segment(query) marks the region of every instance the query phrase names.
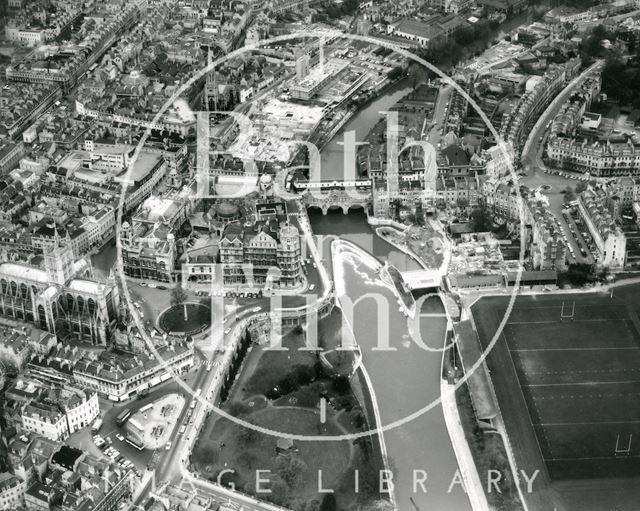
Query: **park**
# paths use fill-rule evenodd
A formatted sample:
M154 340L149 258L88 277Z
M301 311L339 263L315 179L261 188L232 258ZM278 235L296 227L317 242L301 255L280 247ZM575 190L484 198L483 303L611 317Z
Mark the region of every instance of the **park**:
M271 491L261 497L295 509L318 509L325 496L319 492L318 473L322 474L322 487L335 489L335 498L341 509L355 503L360 499L378 499L378 474L381 464L372 448L372 437L326 441L309 439L292 439L288 435L312 437L349 435L368 429L368 420L353 388L359 385L357 377L353 377L356 357L350 352L332 350L339 345L341 313L338 308L319 323L319 345L323 353L301 350L305 342L305 331L301 326L287 330L281 342L286 351L276 351L254 344L249 349L235 382L222 406L225 411L255 426L248 428L214 413L209 414L198 438L192 461L195 469L208 479L255 494L260 474L269 473L268 481L262 485ZM355 491L353 482L355 470L359 471L359 495ZM259 429L271 430L264 434Z

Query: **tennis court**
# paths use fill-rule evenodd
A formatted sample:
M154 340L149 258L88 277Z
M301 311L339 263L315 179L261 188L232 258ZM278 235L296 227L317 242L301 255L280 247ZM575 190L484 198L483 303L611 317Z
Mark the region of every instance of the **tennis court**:
M519 393L524 406L518 410L512 395L503 411L508 430L510 421L522 420L512 415L527 413L534 431L540 453L552 479L572 479L580 477L604 477L640 475L640 326L635 303L630 304L628 299L604 294L574 294L562 295L523 296L518 298L497 346L488 359L495 386L507 387L496 391L502 406L501 394ZM474 317L483 346L488 344L503 316L507 301L503 298L484 298L473 307Z

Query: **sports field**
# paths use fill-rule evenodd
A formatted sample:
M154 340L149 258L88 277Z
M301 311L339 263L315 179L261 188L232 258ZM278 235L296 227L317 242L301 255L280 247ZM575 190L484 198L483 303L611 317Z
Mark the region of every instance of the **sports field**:
M514 435L525 435L533 429L538 451L552 480L640 475L640 321L637 316L640 309L640 293L616 290L612 296L604 293L519 296L498 343L487 360L503 414L512 442L523 447L522 458L534 459L532 443L513 439ZM484 348L490 342L504 313L508 299L501 297L481 299L473 308L474 319ZM527 416L531 424L523 424L523 416Z

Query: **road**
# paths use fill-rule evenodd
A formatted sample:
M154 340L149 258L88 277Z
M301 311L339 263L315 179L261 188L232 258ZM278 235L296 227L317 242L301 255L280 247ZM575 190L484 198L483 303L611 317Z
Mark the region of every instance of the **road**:
M576 89L595 71L605 65L603 60L597 61L575 78L558 94L540 117L529 134L522 152L521 159L524 166L538 166L542 169L546 168L542 162L543 140L546 133L546 126L557 114Z
M574 186L574 181L566 178L545 172L546 167L542 159L547 126L555 117L577 88L583 84L586 79L604 65L604 61L597 61L570 82L551 103L537 121L526 140L521 156L521 160L527 173L525 177L521 178L520 183L532 189L545 185L551 188L543 193L549 198L549 206L574 252L574 256L569 258L578 262L590 263L594 260L588 252L586 257L582 256L580 250L584 246L571 234L571 229L562 214L562 205L565 201L562 191L569 186Z
M185 481L189 486L201 488L209 494L219 498L221 502L228 502L241 506L245 509L252 509L262 511L279 511L283 508L259 501L249 496L215 485L192 474L189 470L189 458L202 424L211 411L201 403L197 402L193 410L193 420L182 435L179 434L179 422L171 436L172 445L170 449L161 454L156 465L156 481L184 485ZM201 395L207 402L214 402L217 398L225 369L233 358L233 349L223 352L214 351L210 359L215 365L211 371L205 371L199 387L202 391ZM236 342L243 330L243 324L252 317L251 310L244 309L238 311L238 315L229 316L228 326L232 331L228 336ZM181 420L189 408L186 404ZM188 404L193 400L193 396L188 396Z
M133 412L150 403L168 394L178 393L184 396L187 403L186 410L192 398L181 389L175 381L170 380L152 389L144 398L137 400L135 399L125 403L120 403L115 406L111 403L104 403L107 407L111 405L103 417L103 424L99 432L102 437L110 437L113 442L113 446L117 449L128 459L132 461L138 470L144 471L152 457L153 451L148 450L139 451L128 443L117 440L114 434L119 433L125 436L125 429L119 427L116 423L116 417L123 410L128 408ZM206 368L203 364L196 370L181 376L188 385L195 388L202 384L206 373ZM202 361L203 356L201 351L197 358ZM185 410L179 417L182 422Z
M453 87L449 85L442 87L439 91L434 109L433 118L430 125L431 127L428 133L427 140L435 147L437 147L445 133L441 134L439 130L443 129L446 123L446 117L450 98L453 91ZM424 131L422 134L422 138L424 138Z
M156 451L154 463L156 471L155 480L159 483L188 484L195 485L220 498L222 502L231 502L245 509L252 509L262 511L279 511L283 508L256 500L252 497L214 485L193 475L189 470L189 458L198 434L207 416L211 411L198 400L194 406L192 417L183 434L179 432L194 398L190 393L185 398L185 406L170 437L171 447L166 450ZM214 364L211 370L207 371L206 364L201 365L191 389L201 389L201 396L208 402L215 402L219 393L223 377L233 358L234 348L221 351L214 349L223 333L213 331L193 339L202 352L202 358ZM249 299L235 298L231 307L225 308L222 298L213 298L211 302L213 314L220 313L224 310L226 320L224 338L226 347L238 342L240 335L248 321L271 310L270 298ZM306 237L310 255L317 267L317 283L324 297L332 291L331 279L328 275L313 239L306 215L300 215L298 224ZM299 307L307 302L303 293L282 302L285 307ZM147 488L137 501L142 502L148 495L151 488ZM151 395L139 402L140 406L152 399ZM255 307L261 307L263 311L257 311Z
M625 20L631 17L635 17L640 16L640 10L635 10L630 12L623 14L605 18L599 18L594 21L587 22L585 23L581 23L579 27L581 29L591 29L607 21L612 22L620 22Z

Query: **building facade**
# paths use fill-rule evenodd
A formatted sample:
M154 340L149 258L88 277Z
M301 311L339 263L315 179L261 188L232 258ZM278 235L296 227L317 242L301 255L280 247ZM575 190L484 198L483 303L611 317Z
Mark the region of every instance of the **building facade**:
M559 137L553 137L546 146L546 157L550 165L561 169L583 173L588 173L593 176L602 177L636 176L640 175L640 145L636 145L630 138L627 143L595 142L590 144L573 138Z
M250 287L255 286L274 285L280 287L291 287L300 284L303 278L301 263L301 242L298 230L295 226L288 224L277 225L276 221L259 222L250 227L245 227L238 224L229 224L225 230L219 245L220 260L224 285L246 285Z
M581 216L588 228L597 248L598 254L597 263L605 267L618 268L624 267L626 256L626 237L622 230L615 220L615 215L611 212L612 206L610 199L603 190L587 190L578 196L578 208Z
M33 323L39 328L57 335L60 339L75 338L97 344L105 344L116 324L119 304L119 293L115 280L112 276L105 282L100 282L92 278L90 266L83 260L75 262L70 247L61 246L44 253L44 269L26 264L8 262L0 264L0 315L13 321Z

